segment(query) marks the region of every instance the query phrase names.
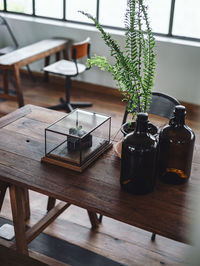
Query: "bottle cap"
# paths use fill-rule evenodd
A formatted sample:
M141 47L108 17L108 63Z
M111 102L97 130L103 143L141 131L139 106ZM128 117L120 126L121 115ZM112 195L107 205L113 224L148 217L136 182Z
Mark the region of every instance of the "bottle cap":
M143 113L141 112L137 114L137 121L146 122L148 121L148 114L147 113Z
M174 114L176 115L174 116L185 116L186 115L186 111L185 106L181 105L177 105L175 108Z

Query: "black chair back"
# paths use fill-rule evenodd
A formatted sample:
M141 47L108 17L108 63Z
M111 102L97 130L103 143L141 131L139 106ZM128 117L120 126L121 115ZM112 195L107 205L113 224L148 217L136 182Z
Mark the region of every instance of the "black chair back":
M169 119L172 117L175 106L180 104L180 102L176 99L173 97L163 93L157 92L153 92L152 95L152 99L149 110L147 112L150 114L155 114ZM128 114L127 108L126 108L123 119L122 124L123 124L126 122Z

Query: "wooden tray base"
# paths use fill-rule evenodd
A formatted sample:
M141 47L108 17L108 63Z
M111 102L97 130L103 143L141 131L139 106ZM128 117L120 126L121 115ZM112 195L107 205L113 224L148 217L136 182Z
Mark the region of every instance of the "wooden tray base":
M66 161L62 161L51 157L52 156L45 156L41 158L41 162L49 163L55 165L63 167L79 172L83 172L84 168L85 169L94 161L103 153L109 149L114 145L110 142L96 153L95 155L90 158L85 162L81 165L80 166Z

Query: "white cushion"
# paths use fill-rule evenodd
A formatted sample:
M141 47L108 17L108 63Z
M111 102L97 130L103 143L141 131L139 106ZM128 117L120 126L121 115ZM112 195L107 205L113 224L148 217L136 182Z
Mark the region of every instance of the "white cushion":
M72 76L77 74L77 72L75 64L73 61L63 60L61 60L54 63L43 68L44 71L50 72L56 74L64 75L68 76ZM85 71L86 70L86 66L84 64L80 64L78 63L77 65L78 69L78 73L81 73Z

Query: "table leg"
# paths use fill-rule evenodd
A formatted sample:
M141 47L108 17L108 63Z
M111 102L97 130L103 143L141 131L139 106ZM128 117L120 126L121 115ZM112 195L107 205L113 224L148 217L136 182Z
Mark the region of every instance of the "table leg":
M56 199L52 197L49 197L48 200L47 206L47 210L48 212L52 209L54 208L56 201Z
M1 210L5 196L6 190L8 186L8 184L4 182L0 181L0 212Z
M92 226L92 229L94 229L98 228L99 224L99 221L96 213L94 212L88 211L88 215Z
M47 66L50 64L50 56L46 56L48 57L45 57L45 61L44 65ZM49 78L48 72L45 72L44 75L44 81L47 82L48 82Z
M28 254L28 248L26 239L25 228L25 221L24 208L24 204L23 199L24 201L23 193L24 195L24 189L21 188L13 185L11 185L10 188L10 196L11 204L13 219L14 227L15 231L16 247L18 251L24 254Z
M21 84L20 71L18 67L16 65L14 68L14 75L16 90L18 101L19 107L23 107L24 105L23 93L22 92Z
M4 69L2 70L3 74L3 85L4 93L7 94L8 94L8 70L6 69Z
M151 240L153 243L155 241L156 235L155 233L152 233Z
M27 221L30 217L30 205L29 196L28 189L23 189L23 194L22 192L23 200L23 205L24 203L23 209L24 207L25 221Z

